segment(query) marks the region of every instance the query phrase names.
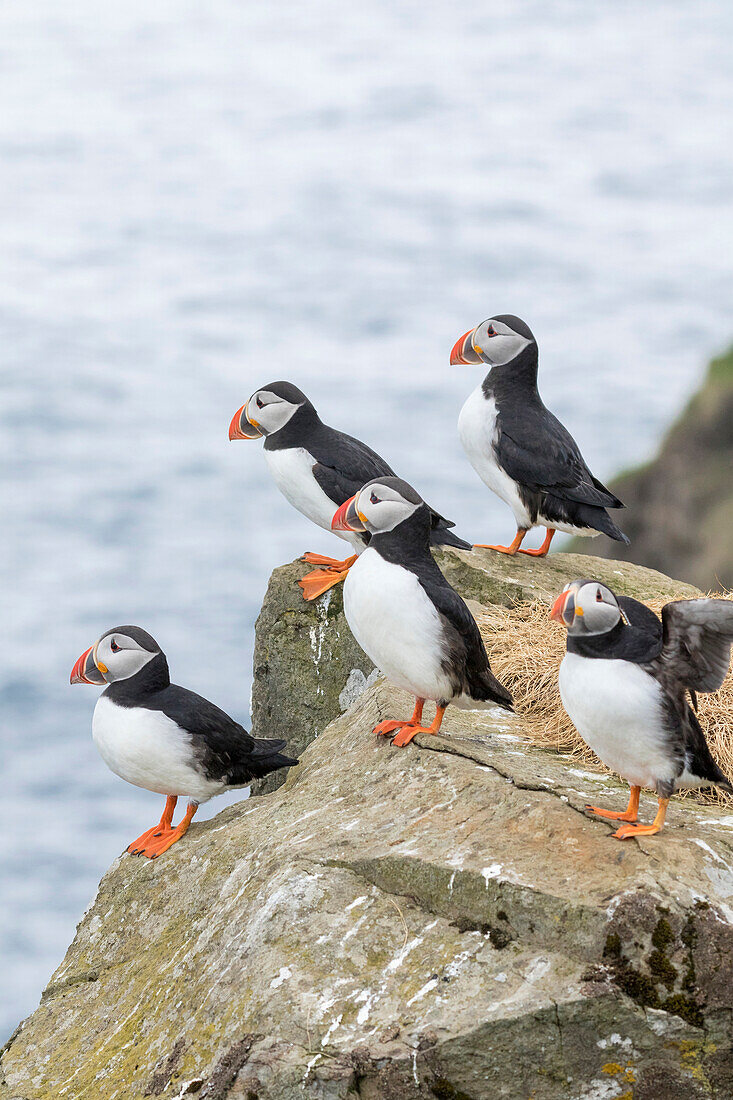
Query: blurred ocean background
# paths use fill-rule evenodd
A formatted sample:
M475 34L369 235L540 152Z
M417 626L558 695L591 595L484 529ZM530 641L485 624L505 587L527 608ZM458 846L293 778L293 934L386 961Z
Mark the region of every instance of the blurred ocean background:
M540 341L542 396L570 428L601 478L646 457L697 381L705 360L731 338L730 194L733 177L731 40L733 8L727 0L502 2L390 0L210 3L15 0L0 7L0 259L2 697L0 1036L33 1008L105 869L128 842L159 818L163 799L128 786L107 771L91 742L90 723L97 690L67 684L74 659L109 626L136 622L151 631L168 653L175 680L207 695L242 720L248 718L253 624L272 568L307 549L337 552L336 542L293 512L267 479L260 443L228 444L228 420L255 388L278 378L292 379L311 396L324 419L367 440L475 541L512 538L511 512L485 490L462 454L456 431L457 412L481 373L447 365L457 336L494 312L516 312L530 323Z

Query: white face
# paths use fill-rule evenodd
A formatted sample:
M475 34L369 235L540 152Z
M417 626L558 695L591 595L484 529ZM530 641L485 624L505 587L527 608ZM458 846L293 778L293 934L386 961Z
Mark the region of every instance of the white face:
M416 503L408 500L394 487L375 480L362 488L357 495L355 502L355 511L369 533L382 533L391 531L411 515L423 504L422 499Z
M483 361L491 365L502 365L511 361L525 348L533 341L511 329L506 323L493 319L487 319L474 330L471 341L474 350Z
M133 639L118 631L114 631L102 637L93 648L93 659L104 680L109 683L130 678L138 672L157 655L158 651L151 652L145 649Z
M573 582L565 586L564 592L569 593L563 614L563 619L570 633L579 636L597 635L604 634L611 630L623 617L617 601L613 593L603 583L592 582Z
M302 404L291 402L266 389L262 389L255 392L246 404L246 419L265 436L272 434L285 426L297 410Z

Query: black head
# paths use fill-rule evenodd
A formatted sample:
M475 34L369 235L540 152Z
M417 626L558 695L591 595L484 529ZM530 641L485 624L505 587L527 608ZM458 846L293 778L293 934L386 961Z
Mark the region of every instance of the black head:
M563 624L572 637L588 637L605 635L614 630L625 618L615 594L606 586L600 582L590 579L583 579L568 583L554 603L550 617Z
M310 401L298 387L287 381L276 381L256 391L245 404L235 414L230 424L229 439L249 439L272 435L283 429L300 410L306 410L315 416L315 411Z
M429 528L429 512L425 503L413 487L402 479L394 476L374 478L338 509L332 522L332 529L337 530L367 532L373 536L391 531L422 510Z
M491 366L502 366L522 357L529 347L536 349L536 341L528 325L521 319L513 315L498 315L484 321L474 329L466 333L457 341L452 350L450 361L452 365L485 363Z
M71 683L88 683L101 686L132 679L145 670L154 673L156 678L167 678L168 674L165 656L155 640L148 632L136 626L128 625L114 628L102 635L95 644L84 652L75 663L70 679Z

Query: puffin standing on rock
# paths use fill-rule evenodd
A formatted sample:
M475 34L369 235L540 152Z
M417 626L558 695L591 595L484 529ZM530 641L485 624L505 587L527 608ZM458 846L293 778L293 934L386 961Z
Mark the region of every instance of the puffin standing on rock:
M512 711L512 696L492 674L479 629L467 606L443 575L429 552L433 522L430 509L410 485L395 476L372 479L338 509L331 522L335 531L369 533L371 541L348 573L344 589L344 614L358 643L390 681L415 695L417 701L411 719L383 721L374 728L377 735L396 734L392 744L403 748L419 733L438 733L448 703L469 709L499 706ZM421 725L424 701L435 700L437 707L434 721L428 727Z
M717 785L733 793L733 786L714 760L694 711L687 701L688 692L696 708L696 693L717 691L727 675L733 638L733 601L708 598L678 601L664 605L661 621L644 605L628 597L618 597L604 585L594 580L579 580L568 584L552 606L551 617L568 628L567 651L560 668L559 687L564 707L584 740L604 763L628 781L632 789L626 811L618 812L587 806L594 814L625 823L612 835L620 840L657 833L663 826L669 800L675 789ZM652 825L637 824L640 787L654 788L660 805Z
M463 405L458 422L460 438L469 460L485 484L513 509L518 533L509 546L489 545L490 549L511 555L546 556L556 530L591 537L601 532L618 541L630 542L605 511L623 507L623 503L592 475L574 439L556 417L546 408L537 389L538 351L536 340L525 322L509 314L488 319L461 337L451 350L451 365L487 363L492 369ZM547 529L543 545L537 549L520 549L529 528L542 525Z
M282 754L286 741L255 738L219 708L193 692L171 684L166 657L150 634L136 626L122 626L107 632L75 662L69 682L108 685L96 703L92 726L93 740L107 766L128 783L168 796L161 821L132 842L127 851L153 858L168 850L187 830L199 804L227 790L248 787L252 781L280 768L294 766L299 762ZM187 811L178 826L171 825L178 796L188 797Z
M276 484L290 504L324 530L330 530L334 509L348 499L369 479L379 476L394 476L394 472L378 454L362 442L324 424L310 401L302 391L289 382L277 381L259 390L234 414L229 429L229 440L252 439L265 436L264 448L266 461ZM299 582L306 600L313 600L344 579L369 540L369 534L338 529L337 534L351 544L355 553L343 561L307 552L302 560L322 568L314 570ZM430 543L470 550L472 545L449 531L454 524L430 509Z

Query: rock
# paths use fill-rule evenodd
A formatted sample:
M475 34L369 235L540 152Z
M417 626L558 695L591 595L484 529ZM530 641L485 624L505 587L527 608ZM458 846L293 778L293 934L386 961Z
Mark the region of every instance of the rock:
M632 541L629 546L576 539L571 548L649 565L672 575L682 577L706 591L733 588L733 547L730 536L733 523L733 349L711 363L702 386L663 440L658 456L647 464L620 475L610 486L626 504L626 510L617 516L620 525Z
M118 1100L149 1096L244 1100L414 1100L561 1100L731 1097L733 950L733 815L697 804L673 802L664 834L621 844L609 838L610 826L583 813L585 802L625 805L626 791L616 780L522 741L521 719L494 712L448 712L446 732L399 751L371 734L377 720L408 711L411 702L380 679L363 691L348 711L320 730L314 710L298 732L316 734L280 790L227 808L212 821L194 824L184 840L154 863L123 854L110 869L36 1012L15 1033L3 1054L0 1100ZM292 583L299 565L276 571L259 624L256 697L276 715L302 697L305 672L321 689L319 716L337 707L352 667L368 675L343 632L338 592L324 607L304 604ZM531 592L546 601L567 578L589 571L632 594L685 595L685 586L631 567L558 555L547 562L505 561L488 554L457 555L448 567L467 576L474 598L486 590L509 603ZM279 647L277 623L293 642L295 672L289 668L291 650ZM644 797L641 814L650 817L655 800ZM294 700L275 699L273 684Z
M296 581L312 568L298 561L274 570L255 629L252 729L256 736L282 736L288 740L288 751L297 756L337 716L344 712L374 678L374 666L352 636L343 613L342 585L337 586L313 603L305 602ZM554 554L543 560L524 557L508 558L488 550L437 550L434 557L451 583L467 600L510 607L524 600L539 600L550 604L568 580L587 575L591 567L586 556L575 554ZM695 589L648 569L595 559L592 573L621 594L644 598L700 595ZM273 773L256 787L260 794L277 788L285 781L285 773Z

